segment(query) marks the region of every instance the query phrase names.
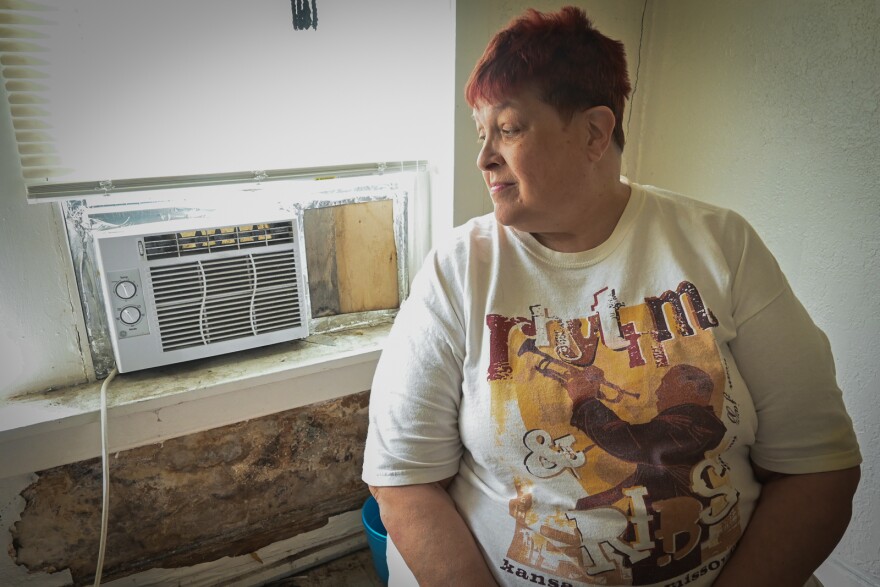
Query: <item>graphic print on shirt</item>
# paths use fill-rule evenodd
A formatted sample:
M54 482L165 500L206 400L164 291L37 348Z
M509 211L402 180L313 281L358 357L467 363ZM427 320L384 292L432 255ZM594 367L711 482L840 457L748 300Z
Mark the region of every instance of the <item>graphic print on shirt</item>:
M517 524L502 569L522 577L555 577L580 583L645 585L697 576L718 568L742 532L737 492L732 485L724 455L737 441L724 422L734 422L736 404L726 392L728 382L712 329L719 324L693 284L685 281L674 288L645 298L643 304L624 306L610 287L597 292L581 317L556 317L552 308L536 304L527 309L529 316L509 317L493 314L485 317L490 336L489 380L497 440L510 434L510 419L520 417L527 431L521 445L522 460L514 475L517 497L509 503L509 512Z

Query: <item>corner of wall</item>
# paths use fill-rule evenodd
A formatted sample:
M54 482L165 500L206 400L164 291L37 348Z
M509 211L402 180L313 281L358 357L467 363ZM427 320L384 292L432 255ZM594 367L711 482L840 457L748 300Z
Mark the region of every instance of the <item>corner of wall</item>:
M70 311L73 319L76 336L76 342L81 360L84 381L93 382L97 380L96 373L88 340L88 330L86 326L84 312L81 301L78 285L74 268L70 262L65 262L63 276L70 305ZM61 204L51 204L53 220L57 228L54 234L58 254L61 259L72 260L72 254L68 237L67 229Z
M627 139L630 145L635 137L635 153L627 159L627 173L629 178L634 181L639 182L645 141L639 139L645 134L648 127L647 105L649 101L647 96L650 92L650 79L654 66L654 61L652 57L656 52L652 50L655 37L655 31L657 16L660 6L653 0L645 0L640 44L638 48L636 78L634 84L634 90L631 95L629 116L634 119L634 126L627 128Z

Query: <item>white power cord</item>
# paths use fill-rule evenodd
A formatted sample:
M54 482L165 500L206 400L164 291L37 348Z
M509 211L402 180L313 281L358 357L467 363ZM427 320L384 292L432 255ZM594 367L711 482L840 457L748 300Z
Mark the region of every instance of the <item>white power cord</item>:
M96 569L94 587L100 586L105 555L109 512L109 467L107 411L106 391L110 383L119 372L115 366L102 384L100 394L100 418L101 430L103 491L102 512L98 559Z

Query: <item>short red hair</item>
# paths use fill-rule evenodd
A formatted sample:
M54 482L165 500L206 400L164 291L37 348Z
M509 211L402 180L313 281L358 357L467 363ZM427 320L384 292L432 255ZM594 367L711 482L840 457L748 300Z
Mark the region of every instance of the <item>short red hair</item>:
M631 91L624 45L601 34L581 9L569 6L555 13L542 13L530 8L494 36L470 76L465 89L465 97L471 108L481 103L497 103L530 85L535 86L544 101L555 108L563 118L569 120L577 112L596 106L606 106L613 112L616 121L612 137L622 151L625 141L622 123L625 102Z

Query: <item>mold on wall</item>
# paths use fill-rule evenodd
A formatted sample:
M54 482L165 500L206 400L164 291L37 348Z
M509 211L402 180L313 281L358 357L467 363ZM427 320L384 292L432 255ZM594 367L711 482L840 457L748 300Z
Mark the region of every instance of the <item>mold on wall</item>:
M110 510L106 560L103 575L107 581L155 568L175 568L251 553L265 546L324 526L330 517L359 508L369 492L360 479L369 391L339 398L110 455ZM92 459L36 473L38 479L21 493L26 505L11 530L13 541L10 555L30 572L55 573L68 570L77 586L93 582L98 548L102 497L101 459Z

